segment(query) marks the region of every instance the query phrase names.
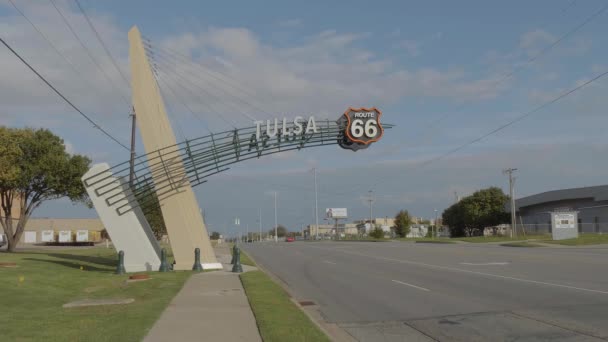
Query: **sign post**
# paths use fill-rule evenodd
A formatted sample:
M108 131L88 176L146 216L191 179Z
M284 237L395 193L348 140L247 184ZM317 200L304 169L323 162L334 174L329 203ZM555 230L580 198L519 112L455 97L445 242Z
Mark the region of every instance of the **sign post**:
M335 232L336 240L339 240L340 238L338 225L338 221L341 219L345 219L348 217L347 214L347 209L345 208L327 208L326 211L326 217L329 219L334 219L335 223Z

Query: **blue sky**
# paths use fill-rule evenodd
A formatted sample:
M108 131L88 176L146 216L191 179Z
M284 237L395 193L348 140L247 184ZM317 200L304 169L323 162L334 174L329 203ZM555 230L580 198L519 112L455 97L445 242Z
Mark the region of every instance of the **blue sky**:
M257 106L247 107L219 88L208 75L177 59L160 59L161 88L178 139L192 138L229 128L218 115L243 127L253 124L241 111L261 120L270 116L255 109L260 107L278 117L302 115L336 118L349 106L376 106L384 112L383 121L398 125L369 149L355 153L333 146L283 154L242 163L195 189L212 231L228 229L235 215L255 227L258 210L262 209L264 228L272 226L272 191L279 192L279 221L293 229L312 220L312 167L319 169L319 207L348 207L352 220L368 216L366 197L371 188L375 193L374 216L394 216L399 209L408 209L413 215L431 217L452 203L455 191L462 195L492 185L508 188L502 168L518 167L517 197L560 188L603 184L607 146L605 136L608 79L601 79L515 125L447 157L420 168L421 164L482 135L608 69L608 13L603 13L549 50L548 46L606 5L604 0L574 1L351 1L347 2L235 1L214 2L194 1L80 1L109 48L123 74L129 75L127 30L136 24L157 50L175 49L208 69L223 72L249 92L237 95ZM97 69L49 1L14 1L17 5L77 69L73 70L6 0L0 0L0 30L2 37L90 115L125 143L129 138L128 105L121 97L130 98L130 91L113 66L73 1L55 1L112 82ZM128 153L102 136L55 96L5 49L0 49L0 125L46 127L63 137L70 151L91 156L95 161L115 164L128 159ZM61 217L95 217L95 212L62 200L43 205L35 215ZM213 97L187 85L191 82L216 92ZM185 88L179 100L167 92L168 87ZM182 101L195 110L196 117L189 114ZM138 153L144 152L138 139Z

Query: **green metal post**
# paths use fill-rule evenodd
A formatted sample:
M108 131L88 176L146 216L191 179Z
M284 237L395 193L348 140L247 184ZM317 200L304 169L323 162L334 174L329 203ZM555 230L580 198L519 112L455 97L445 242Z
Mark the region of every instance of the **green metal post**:
M240 250L237 246L234 254L235 258L235 262L233 266L232 271L234 273L239 273L243 272L243 271L240 260Z
M200 250L197 246L197 248L195 248L195 260L194 264L192 268L193 271L202 272L203 270L203 268L200 259Z
M124 251L120 250L118 254L118 264L116 268L115 274L121 275L125 273L126 273L126 271L124 265Z
M159 272L168 272L170 269L168 262L167 264L166 252L164 248L162 249L161 250L161 264L159 268Z
M235 242L235 246L234 244L232 251L232 255L231 264L235 264L236 259L236 255L237 245Z

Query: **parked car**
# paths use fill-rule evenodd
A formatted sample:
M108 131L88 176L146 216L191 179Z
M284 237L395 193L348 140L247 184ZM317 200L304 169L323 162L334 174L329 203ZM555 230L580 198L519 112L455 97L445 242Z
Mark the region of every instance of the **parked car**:
M7 245L7 239L5 235L6 234L0 234L0 247L3 247L6 243Z
M285 241L288 242L293 242L295 241L294 237L287 237Z

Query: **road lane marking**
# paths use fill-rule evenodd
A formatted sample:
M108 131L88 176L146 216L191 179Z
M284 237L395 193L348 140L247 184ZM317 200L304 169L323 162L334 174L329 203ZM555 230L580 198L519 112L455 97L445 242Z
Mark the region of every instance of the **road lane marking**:
M351 251L340 251L349 254L357 255L369 258L374 258L376 259L421 266L452 271L486 276L529 283L564 288L594 293L607 294L608 296L608 291L604 291L559 284L540 281L493 274L489 273L470 270L430 264L419 262L400 259L395 259L383 257ZM309 247L325 250L333 250L320 247L312 246Z
M480 266L491 265L507 265L510 263L508 262L493 262L479 263L475 263L463 262L459 264L466 265Z
M325 260L322 262L330 264L337 265L337 263Z
M430 290L425 288L414 285L397 280L392 280L393 282L408 286L421 290L426 291L430 291Z

